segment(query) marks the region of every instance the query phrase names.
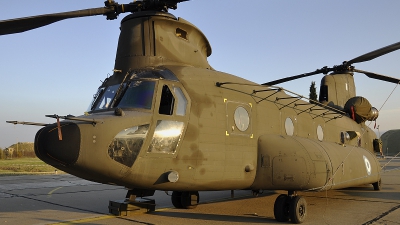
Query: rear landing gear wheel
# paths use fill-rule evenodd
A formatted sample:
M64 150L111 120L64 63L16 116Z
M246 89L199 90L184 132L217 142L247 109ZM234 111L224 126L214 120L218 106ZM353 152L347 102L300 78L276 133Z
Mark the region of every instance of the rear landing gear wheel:
M175 208L183 208L182 201L181 202L182 193L184 192L174 191L172 193L171 199L172 203Z
M306 201L303 197L299 196L295 196L291 199L289 207L289 214L291 222L294 223L298 224L304 222L305 219L307 214L307 205Z
M289 208L290 198L288 195L282 194L276 198L274 205L274 215L277 221L280 222L287 222L289 219Z

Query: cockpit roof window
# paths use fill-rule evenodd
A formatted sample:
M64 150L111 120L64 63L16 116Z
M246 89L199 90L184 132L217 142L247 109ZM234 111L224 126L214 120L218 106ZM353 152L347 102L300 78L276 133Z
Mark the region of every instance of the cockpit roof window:
M159 72L159 74L165 79L175 81L179 81L177 77L169 70L165 69L161 69L157 71Z
M174 81L179 81L177 77L170 71L168 69L160 68L156 68L158 69L144 70L133 70L130 75L130 79L140 79L144 78L151 79L162 79Z

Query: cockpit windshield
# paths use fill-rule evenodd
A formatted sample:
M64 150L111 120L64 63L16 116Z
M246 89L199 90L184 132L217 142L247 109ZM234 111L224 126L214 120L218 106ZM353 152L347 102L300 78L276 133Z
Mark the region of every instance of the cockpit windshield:
M151 109L152 103L155 87L155 81L145 80L132 80L122 84L113 85L108 87L100 87L95 97L95 99L91 106L89 111L105 110L106 109L119 107L120 108L130 108Z
M123 95L116 100L119 102L116 102L118 107L123 108L136 108L151 109L154 91L155 89L155 82L153 81L137 80L129 83L127 85L124 90L125 91L121 94Z
M167 69L161 68L152 68L152 69L133 71L129 73L121 83L115 84L115 80L113 83L105 82L102 85L94 96L93 100L88 109L88 112L111 109L114 108L127 108L144 109L151 110L156 84L156 80L161 79L176 81L179 81L174 74Z

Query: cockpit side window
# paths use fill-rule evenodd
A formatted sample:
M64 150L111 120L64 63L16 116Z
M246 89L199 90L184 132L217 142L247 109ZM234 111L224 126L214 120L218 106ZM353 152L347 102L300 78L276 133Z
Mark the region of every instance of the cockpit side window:
M159 101L159 114L154 114L153 120L158 122L152 124L152 130L154 129L149 147L146 155L150 157L160 157L162 153L164 158L175 154L178 148L188 120L189 100L186 96L184 90L179 83L171 82L166 82L161 79L158 91L157 90Z
M187 100L181 89L178 87L174 87L174 92L176 96L178 101L177 105L177 109L176 114L177 115L183 116L186 115L186 110L188 101Z
M100 98L98 97L102 96L105 90L105 88L104 87L100 87L97 92L93 97L93 99L87 110L87 112L94 110L95 106L97 105L100 100Z
M159 110L159 114L170 115L174 114L173 113L174 105L175 100L173 95L171 91L167 85L164 85L162 89L162 93L160 103Z
M175 153L184 128L184 122L177 121L159 120L157 123L151 143L149 147L148 152L157 153L171 153L171 154Z
M99 99L98 104L96 100L96 104L95 110L107 109L111 103L116 93L119 86L120 85L112 85L114 86L110 86L106 89L101 97L101 99Z

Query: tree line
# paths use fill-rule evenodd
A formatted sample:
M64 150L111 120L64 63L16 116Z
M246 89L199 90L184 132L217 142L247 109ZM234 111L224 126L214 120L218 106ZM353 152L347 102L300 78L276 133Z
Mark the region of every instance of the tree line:
M4 149L0 148L0 159L4 159L23 158L32 158L36 157L35 153L34 152L34 143L26 142L19 142L17 143L12 145L7 148Z

